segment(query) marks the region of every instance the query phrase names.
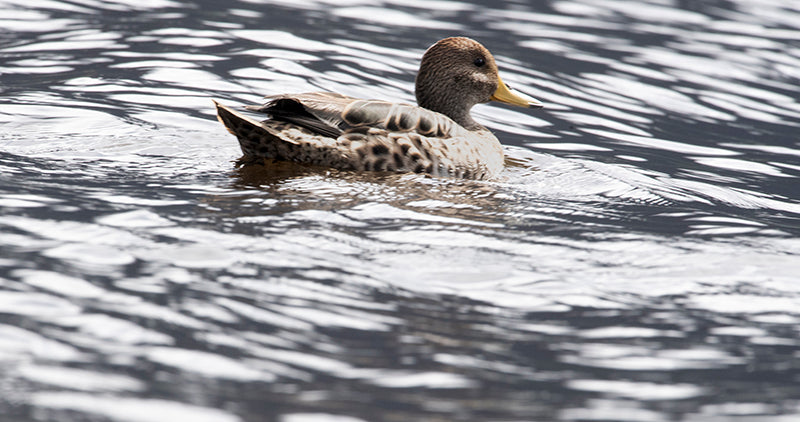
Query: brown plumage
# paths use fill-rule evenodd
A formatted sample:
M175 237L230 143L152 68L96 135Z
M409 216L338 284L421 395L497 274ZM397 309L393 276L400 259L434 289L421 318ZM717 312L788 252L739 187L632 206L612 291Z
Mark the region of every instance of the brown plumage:
M477 42L467 38L455 37L441 40L429 48L423 56L416 80L416 95L419 106L374 100L364 100L333 93L320 92L269 96L265 105L245 107L252 111L267 114L271 119L258 121L215 102L219 119L239 140L245 161L261 158L291 161L327 166L348 170L412 172L443 176L483 179L494 177L503 168L503 154L501 145L491 132L470 118L470 109L476 104L494 100L527 107L542 107L537 100L511 91L500 79L494 59L487 49Z

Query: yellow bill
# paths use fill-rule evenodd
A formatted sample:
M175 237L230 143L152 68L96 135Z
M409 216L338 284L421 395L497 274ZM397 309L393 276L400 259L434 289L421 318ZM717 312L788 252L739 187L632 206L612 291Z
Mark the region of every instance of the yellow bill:
M498 87L494 93L490 98L491 100L518 106L525 107L541 108L545 105L538 100L520 92L514 90L507 86L498 75Z

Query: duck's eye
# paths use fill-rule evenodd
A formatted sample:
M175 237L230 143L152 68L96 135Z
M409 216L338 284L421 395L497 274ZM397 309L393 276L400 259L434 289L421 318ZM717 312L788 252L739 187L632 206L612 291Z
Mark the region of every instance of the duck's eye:
M486 63L485 59L482 57L478 57L473 62L475 66L480 67L484 66Z

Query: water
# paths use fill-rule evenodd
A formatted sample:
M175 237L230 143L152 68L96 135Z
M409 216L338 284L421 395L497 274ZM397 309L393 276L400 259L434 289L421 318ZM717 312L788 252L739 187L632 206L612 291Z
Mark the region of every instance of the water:
M785 1L631 2L604 0L538 2L500 1L243 1L239 2L3 0L0 9L0 419L11 421L512 421L792 421L800 418L800 183L800 88L800 6ZM497 182L479 182L339 171L287 165L266 169L234 168L239 145L213 117L212 97L230 105L257 102L263 94L327 90L357 96L413 102L413 79L421 52L439 38L472 35L496 54L504 81L548 104L542 112L480 104L473 113L507 145L508 167Z

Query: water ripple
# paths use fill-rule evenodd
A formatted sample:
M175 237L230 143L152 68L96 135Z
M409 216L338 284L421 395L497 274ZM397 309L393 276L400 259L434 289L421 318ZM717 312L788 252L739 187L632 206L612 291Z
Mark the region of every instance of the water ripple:
M735 1L723 5L607 0L563 1L545 5L508 2L318 0L187 4L176 1L8 1L1 6L2 94L0 152L0 413L16 420L285 420L715 420L747 418L769 421L796 418L798 291L800 215L798 122L798 7L781 0ZM505 82L547 102L540 112L482 104L473 111L506 145L507 166L498 181L482 182L340 171L284 164L261 168L236 168L237 143L214 119L211 97L232 104L251 103L278 92L332 90L356 96L413 102L414 75L425 47L455 32L478 38L494 52Z

